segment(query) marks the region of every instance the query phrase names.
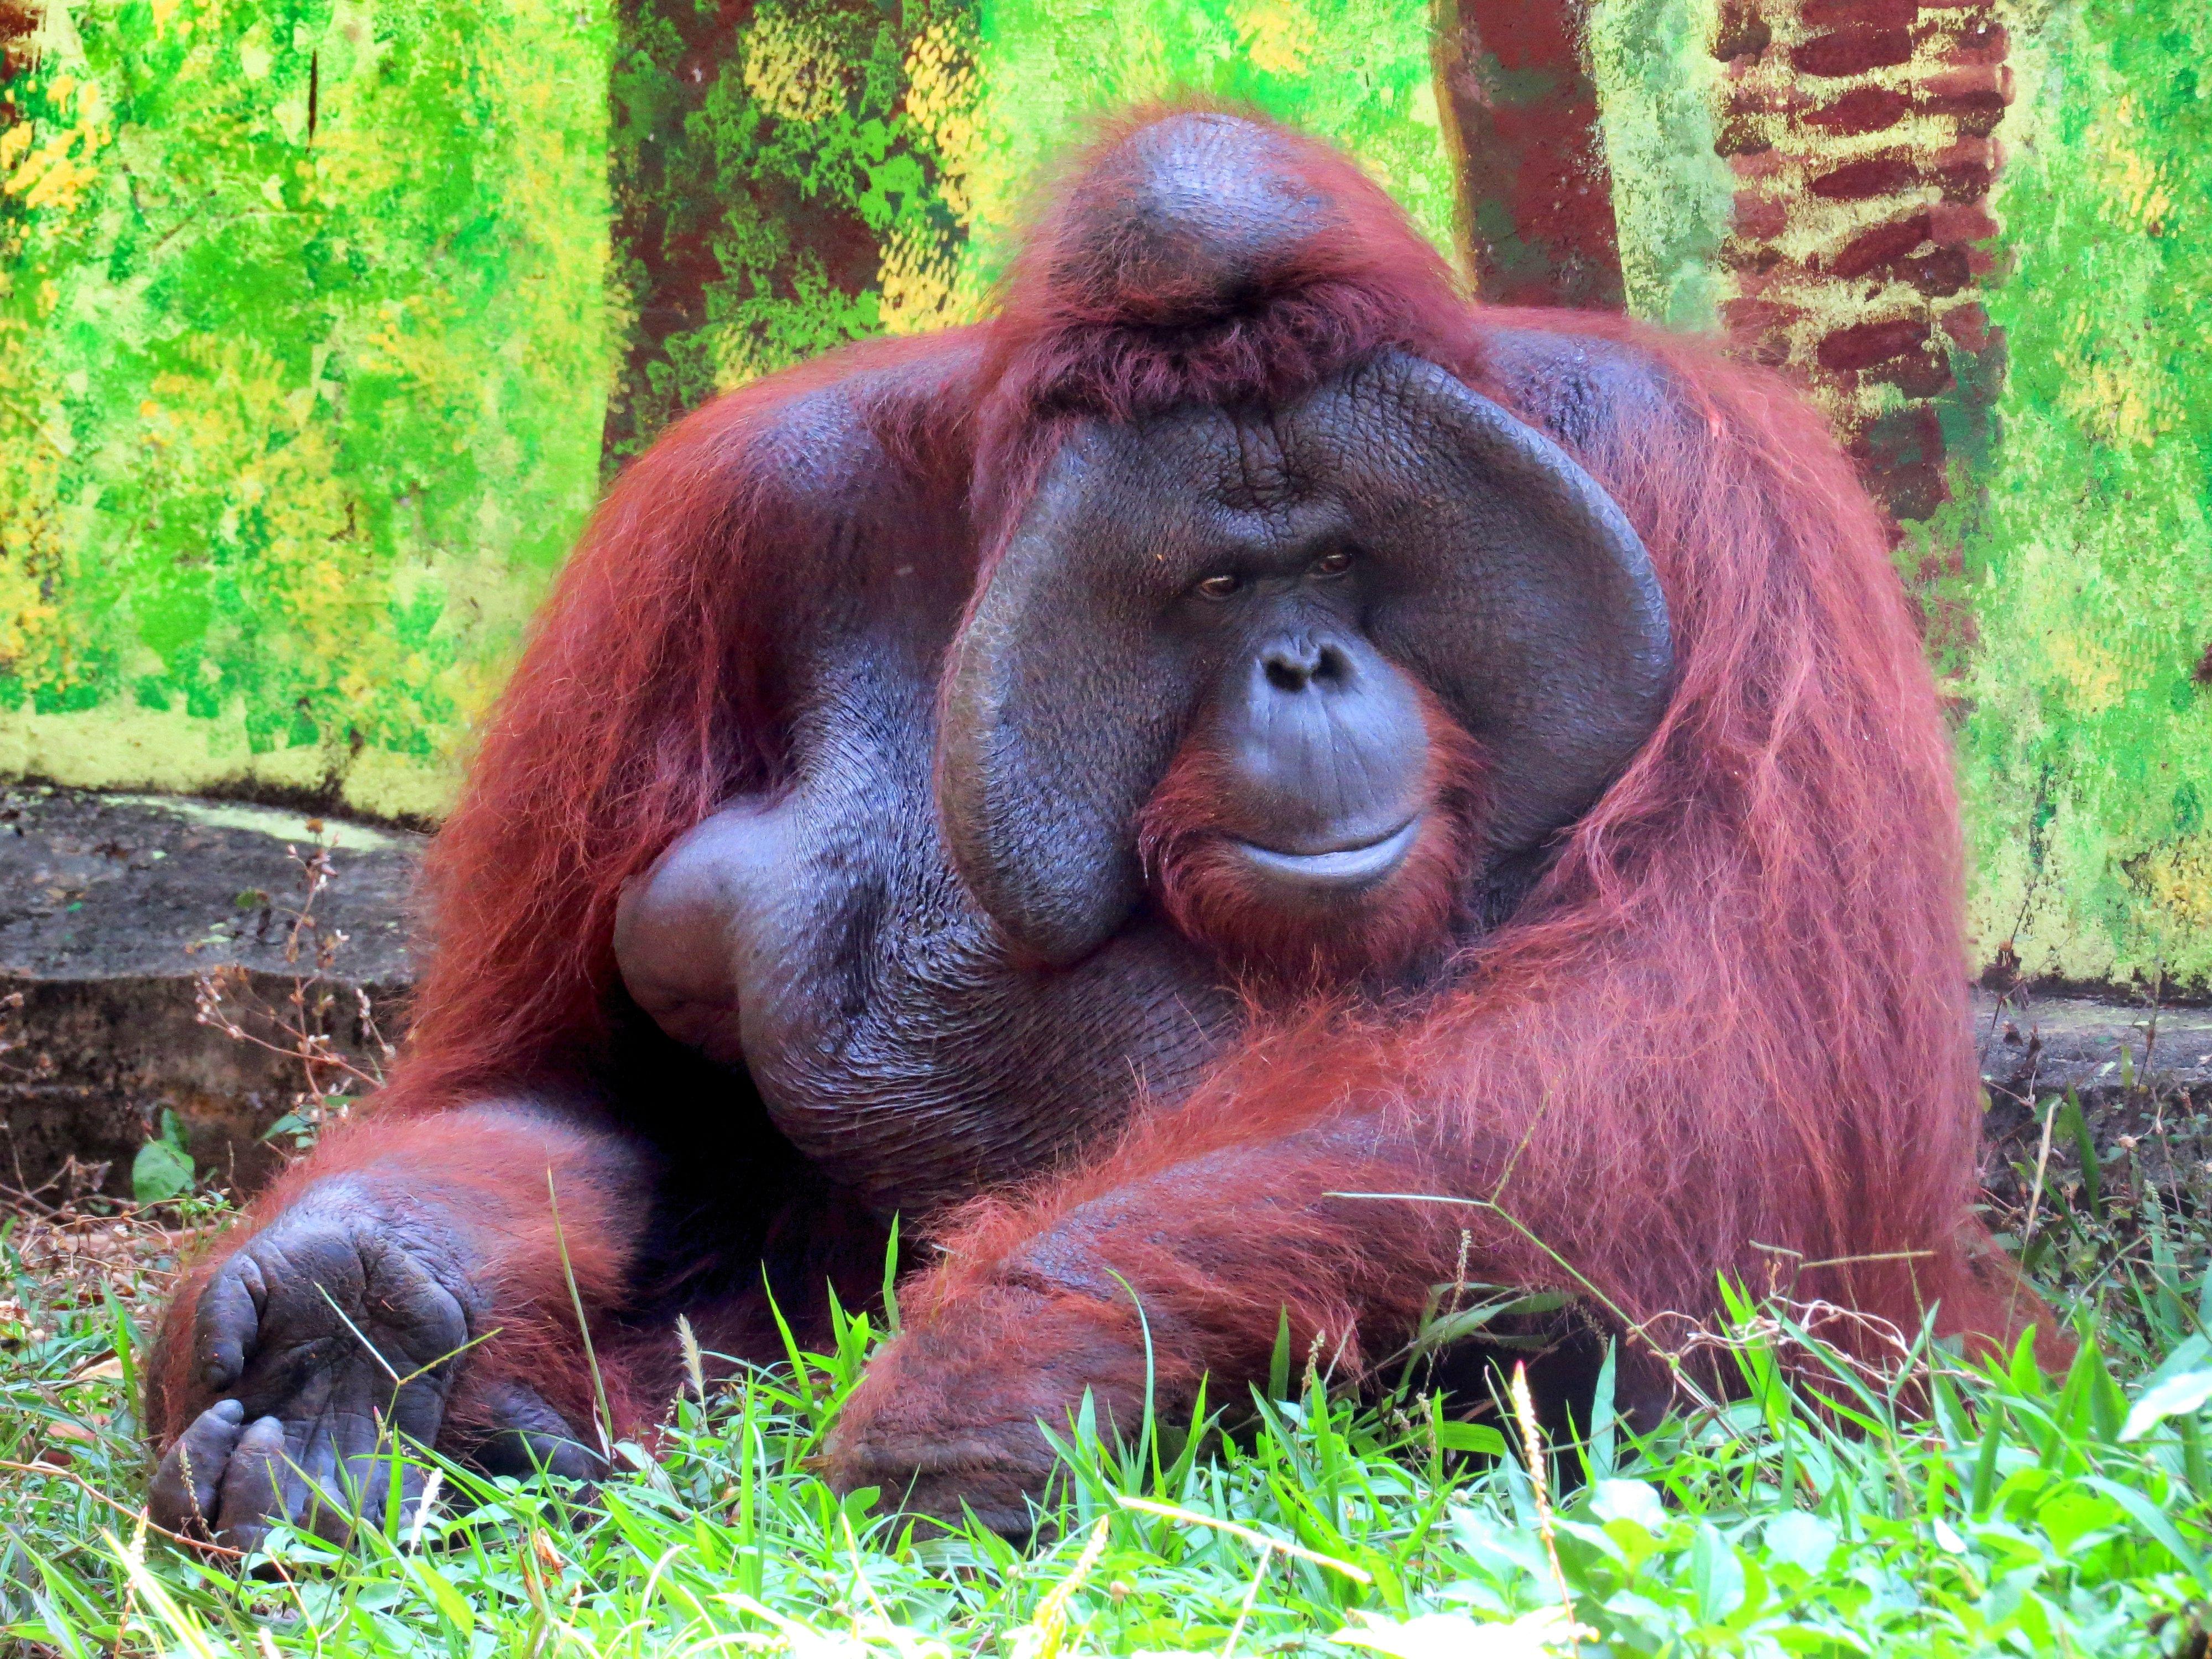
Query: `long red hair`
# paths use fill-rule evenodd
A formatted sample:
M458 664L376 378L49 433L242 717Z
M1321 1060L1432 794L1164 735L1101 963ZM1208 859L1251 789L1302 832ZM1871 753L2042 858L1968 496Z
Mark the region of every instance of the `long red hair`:
M1472 1223L1494 1276L1578 1284L1638 1322L1713 1308L1717 1273L1844 1303L1911 1328L1939 1299L1946 1328L2007 1340L2036 1307L1984 1254L1973 1221L1978 1081L1966 1039L1960 854L1949 744L1877 515L1816 415L1771 375L1621 319L1473 307L1443 261L1354 166L1318 143L1282 136L1302 179L1338 210L1258 292L1201 329L1133 325L1067 273L1097 159L1159 112L1137 111L1107 132L1036 227L993 320L962 335L863 347L738 392L681 422L618 481L543 615L429 866L434 947L396 1092L413 1106L443 1103L495 1080L597 1064L604 1053L612 906L623 884L722 799L773 781L783 762L771 637L779 580L756 431L790 399L867 362L940 358L957 365L927 405L888 400L874 415L888 447L969 496L982 571L1066 420L1131 417L1178 400L1283 398L1382 347L1424 355L1510 408L1517 394L1486 343L1502 330L1580 336L1630 347L1673 389L1664 417L1594 421L1561 441L1627 513L1650 551L1671 610L1680 682L1641 756L1563 840L1547 875L1510 922L1467 949L1445 990L1416 1014L1277 1008L1183 1110L1139 1126L1117 1170L1250 1135L1255 1103L1286 1127L1356 1108L1385 1113L1430 1140L1455 1193L1496 1203ZM969 1218L967 1259L980 1261L1013 1211L999 1205ZM1039 1201L1079 1203L1081 1175Z

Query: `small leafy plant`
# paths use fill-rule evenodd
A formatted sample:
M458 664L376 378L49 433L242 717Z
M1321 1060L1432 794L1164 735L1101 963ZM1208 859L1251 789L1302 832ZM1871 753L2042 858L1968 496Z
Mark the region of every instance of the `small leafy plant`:
M195 1182L195 1164L186 1145L184 1127L173 1109L164 1106L160 1111L157 1133L140 1147L133 1160L131 1175L133 1198L140 1204L155 1204L179 1198L191 1192Z

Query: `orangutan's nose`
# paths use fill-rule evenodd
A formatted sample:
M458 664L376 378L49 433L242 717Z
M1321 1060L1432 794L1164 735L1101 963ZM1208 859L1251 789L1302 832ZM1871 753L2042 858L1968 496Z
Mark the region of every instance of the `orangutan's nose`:
M1273 642L1261 652L1261 664L1267 683L1279 691L1290 694L1299 693L1316 684L1328 690L1344 686L1351 678L1351 665L1339 647L1308 638L1283 638Z

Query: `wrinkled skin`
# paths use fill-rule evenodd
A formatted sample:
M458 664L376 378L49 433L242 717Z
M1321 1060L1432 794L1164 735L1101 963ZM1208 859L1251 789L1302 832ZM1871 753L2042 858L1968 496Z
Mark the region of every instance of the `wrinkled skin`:
M161 1460L149 1491L149 1518L169 1530L251 1551L279 1521L342 1544L358 1521L380 1526L397 1492L404 1521L422 1492L423 1467L393 1453L434 1446L471 1333L475 1296L454 1239L429 1218L380 1212L335 1183L256 1237L222 1267L197 1306L192 1353L203 1384L222 1395L189 1425ZM508 1383L492 1403L493 1432L476 1454L487 1471L520 1474L539 1466L575 1480L594 1476L599 1465L555 1412L525 1386Z
M1324 928L1388 882L1427 742L1413 702L1418 680L1513 762L1492 809L1498 848L1467 883L1470 915L1510 903L1529 848L1592 796L1653 719L1666 678L1665 615L1619 512L1550 443L1427 365L1389 359L1265 417L1197 408L1127 428L1083 427L1048 476L971 617L967 594L896 578L896 538L833 568L786 641L808 696L788 786L728 806L676 844L624 897L614 946L629 994L671 1036L750 1075L782 1134L890 1211L921 1215L1050 1164L1060 1150L1115 1128L1134 1092L1176 1098L1233 1030L1237 1007L1218 960L1148 911L1132 823L1194 726L1221 748L1243 858ZM793 411L794 462L865 531L914 514L876 468L842 397L818 398ZM1385 855L1340 896L1345 863ZM1527 638L1479 619L1507 606ZM1510 702L1516 724L1485 716Z

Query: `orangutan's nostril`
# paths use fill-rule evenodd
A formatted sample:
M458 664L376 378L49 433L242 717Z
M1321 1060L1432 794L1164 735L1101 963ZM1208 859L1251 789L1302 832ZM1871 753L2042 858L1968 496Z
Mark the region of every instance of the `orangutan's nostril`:
M1264 676L1273 689L1286 693L1298 693L1317 680L1333 682L1343 677L1345 667L1341 653L1334 646L1321 645L1304 640L1280 640L1264 649L1261 658Z

